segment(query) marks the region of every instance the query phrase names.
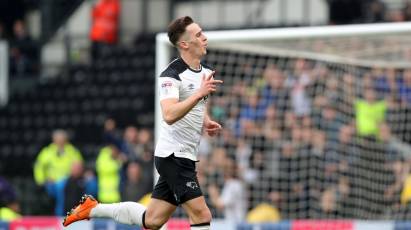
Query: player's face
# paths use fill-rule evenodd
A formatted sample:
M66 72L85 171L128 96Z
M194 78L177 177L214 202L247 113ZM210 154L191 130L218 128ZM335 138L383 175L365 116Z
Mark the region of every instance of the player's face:
M193 23L186 27L186 32L188 36L187 43L188 41L188 50L196 55L200 57L205 55L207 52L206 47L207 49L207 38L198 24L194 23Z

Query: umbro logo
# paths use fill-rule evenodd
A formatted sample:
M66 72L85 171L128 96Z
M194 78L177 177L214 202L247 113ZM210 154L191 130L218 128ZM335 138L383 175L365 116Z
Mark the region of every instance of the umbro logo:
M198 188L198 186L196 182L192 181L193 182L188 182L187 181L186 186L192 189Z
M188 85L188 89L191 90L195 89L194 88L194 83L193 85L192 83Z

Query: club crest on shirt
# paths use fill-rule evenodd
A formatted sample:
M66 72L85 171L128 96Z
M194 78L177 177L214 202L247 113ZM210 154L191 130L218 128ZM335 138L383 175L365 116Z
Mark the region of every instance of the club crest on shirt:
M198 186L196 182L194 181L190 181L192 182L188 182L187 181L186 186L192 189L198 188Z
M168 88L172 86L173 85L172 81L165 81L161 84L161 88Z
M171 89L173 85L173 82L171 81L165 81L161 83L161 89L163 94L168 95L169 93L169 89Z

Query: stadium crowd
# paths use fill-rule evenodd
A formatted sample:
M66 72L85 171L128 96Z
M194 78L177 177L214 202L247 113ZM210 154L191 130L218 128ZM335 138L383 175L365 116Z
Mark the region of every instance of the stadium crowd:
M215 216L240 221L248 216L250 221L304 218L407 218L411 193L409 166L410 162L409 110L411 105L411 70L358 68L359 75L344 71L332 71L326 63L291 58L285 70L274 64L267 64L258 75L246 75L230 80L228 75L220 75L225 81L223 92L212 96L209 106L210 114L224 125L222 135L213 140L204 135L200 145L198 171L199 181ZM55 214L61 215L76 203L81 193L93 193L101 202L136 201L148 198L153 184L153 137L150 129L128 126L122 131L116 127L115 119L107 119L104 124L103 140L105 144L94 162L84 162L79 149L68 143L67 132L57 129L53 134L53 143L43 148L34 164L34 175L38 185L44 186L44 191L56 201ZM261 216L261 212L270 214Z
M113 119L108 119L105 123L103 138L105 145L102 146L94 162L84 162L81 152L69 142L68 135L64 130L57 130L53 132L51 144L43 148L38 155L34 164L34 178L36 182L55 202L55 215L61 216L72 207L76 205L79 198L84 194L89 194L98 198L100 202L109 203L124 201L137 201L141 199L152 191L153 179L153 165L152 158L153 147L151 135L151 130L143 128L138 129L134 126L130 126L126 127L122 136L117 128Z
M225 128L221 137L214 142L204 136L200 151L203 156L200 161L199 174L206 178L204 187L216 186L224 189L226 181L223 179L225 164L237 163L239 177L248 194L248 209L258 208L260 203L268 203L278 209L276 213L281 213L281 218L380 218L384 217L401 218L407 213L410 196L408 184L403 185L409 175L409 153L411 140L409 134L411 95L411 70L377 69L358 69L358 74L342 70L338 72L332 71L327 64L300 59L294 60L290 59L287 69L282 69L274 64L268 64L260 76L246 76L230 81L228 74L224 79L226 84L222 95L212 97L210 109L213 116L218 118ZM251 68L246 65L238 68Z

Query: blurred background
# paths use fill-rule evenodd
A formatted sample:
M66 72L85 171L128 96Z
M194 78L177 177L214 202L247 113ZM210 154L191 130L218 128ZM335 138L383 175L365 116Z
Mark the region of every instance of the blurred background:
M113 0L1 0L0 8L0 220L8 221L27 216L62 216L75 204L83 193L93 194L102 202L136 201L147 202L153 183L155 67L155 34L165 31L169 22L179 16L190 15L206 30L296 27L411 21L411 1L403 0ZM408 219L408 201L411 197L411 183L409 177L410 133L411 73L409 68L384 65L380 67L336 65L324 61L253 54L245 54L232 51L211 50L206 60L221 71L221 76L227 83L221 93L212 98L210 105L211 114L228 128L214 141L204 136L200 148L201 159L198 170L203 189L215 217L226 219L228 203L226 182L233 178L239 181L243 212L237 220L253 220L252 211L270 210L272 221L295 219ZM348 47L359 47L345 41L327 41L320 44L297 44L302 50L339 48L342 53ZM408 38L401 38L407 48L402 61L411 61ZM397 140L394 150L383 148L391 140ZM180 209L174 217L185 217ZM364 109L373 113L363 115ZM375 41L375 50L381 43ZM370 131L369 126L379 126ZM310 101L299 100L303 96Z

